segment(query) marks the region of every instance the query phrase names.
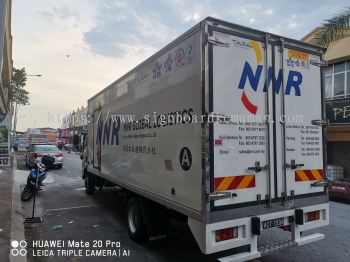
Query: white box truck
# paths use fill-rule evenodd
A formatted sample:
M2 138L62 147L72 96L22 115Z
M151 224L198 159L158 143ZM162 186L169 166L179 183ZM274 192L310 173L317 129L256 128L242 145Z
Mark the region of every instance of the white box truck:
M329 224L329 207L325 176L324 118L322 81L323 49L313 45L248 28L208 17L132 70L88 100L88 125L83 173L87 193L92 194L97 186L116 185L124 189L128 230L133 241L161 238L164 219L170 214L185 219L202 252L208 254L245 246L245 250L219 259L222 261L243 261L256 258L283 247L302 245L323 239L324 235L317 233L307 235L302 232ZM258 241L262 233L267 234L278 227L282 234L291 234L291 239L260 247Z

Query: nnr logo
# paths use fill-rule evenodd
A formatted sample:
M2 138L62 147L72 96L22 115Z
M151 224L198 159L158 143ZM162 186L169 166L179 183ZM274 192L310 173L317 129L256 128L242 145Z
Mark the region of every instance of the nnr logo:
M260 63L262 59L262 54L260 45L256 41L252 40L250 43L255 53L257 62L257 66L253 69L253 67L246 61L244 65L239 84L238 85L238 89L242 89L243 91L241 96L241 100L246 109L251 113L255 115L258 109L258 106L251 102L247 95L245 91L247 80L248 80L250 88L256 93L259 91L258 88L264 67ZM302 83L303 77L301 73L297 71L289 70L285 90L285 95L290 95L301 96L301 89L300 87ZM279 70L277 76L273 77L273 69L270 65L268 69L268 74L261 92L267 92L273 80L274 92L279 95L283 78L283 73L282 69Z
M114 145L119 145L119 140L120 120L120 116L115 119L109 118L108 120L104 121L100 120L98 123L96 139L96 144L111 145L116 144Z
M27 243L25 240L20 241L14 240L12 240L11 243L11 247L10 252L12 256L26 256L27 254L27 249L26 251Z

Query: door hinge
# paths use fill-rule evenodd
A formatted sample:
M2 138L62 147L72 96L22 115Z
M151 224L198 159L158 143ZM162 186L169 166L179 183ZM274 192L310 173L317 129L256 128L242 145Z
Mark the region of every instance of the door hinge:
M272 200L270 195L268 194L266 194L265 197L265 207L268 208L272 208L272 203L271 202Z
M230 47L230 46L229 42L227 42L215 36L209 36L208 34L207 41L207 42L217 46L226 47Z
M281 194L282 202L285 203L288 201L288 197L286 192L282 192Z
M329 124L329 120L327 119L319 119L317 120L311 120L311 124L313 125L320 126L328 126Z

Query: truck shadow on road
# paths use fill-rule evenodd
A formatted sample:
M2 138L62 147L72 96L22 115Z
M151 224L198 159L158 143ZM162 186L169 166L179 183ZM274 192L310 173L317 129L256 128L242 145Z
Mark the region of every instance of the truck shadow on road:
M84 196L90 200L90 204L78 206L74 205L61 208L55 208L42 211L43 224L26 225L26 237L30 244L34 240L62 240L66 242L73 240L88 242L92 245L94 241L119 241L122 249L130 251L130 256L120 258L127 261L216 261L216 259L210 256L204 256L200 251L188 227L183 223L171 220L169 222L169 231L166 239L154 241L143 244L138 244L131 241L128 235L127 231L125 215L123 208L123 199L117 188L107 188L101 192L97 192L92 196ZM35 249L31 245L29 254L31 254L29 261L66 261L61 258L53 257L48 257L45 259L33 256ZM100 261L101 258L91 257L89 258L84 258L84 261ZM31 210L30 205L25 205L25 214L29 214ZM103 257L104 261L115 261L115 258ZM43 200L39 201L39 205L43 205Z
M80 249L84 251L89 249L100 250L104 248L93 247L94 242L119 241L121 251L128 251L127 255L118 258L127 261L217 261L218 254L206 256L202 254L186 223L180 222L170 219L167 224L168 230L166 239L147 242L142 244L134 243L128 236L124 207L123 196L119 187L103 188L102 192L97 189L93 195L86 194L83 181L80 173L67 167L63 167L63 169L50 171L43 188L36 197L35 216L41 216L44 222L37 224L25 224L25 237L28 242L28 261L67 261L73 259L80 261L101 261L101 257L93 257L81 256L76 252ZM70 250L67 254L58 256L56 247L41 247L39 240L49 240L61 241L67 244L70 241L89 243L90 247L59 248ZM32 201L22 202L22 206L25 217L30 217L32 213ZM26 166L24 157L17 157L17 169L30 171ZM103 261L115 261L117 257L103 257ZM47 252L53 250L53 255L49 253ZM103 249L111 249L109 246Z

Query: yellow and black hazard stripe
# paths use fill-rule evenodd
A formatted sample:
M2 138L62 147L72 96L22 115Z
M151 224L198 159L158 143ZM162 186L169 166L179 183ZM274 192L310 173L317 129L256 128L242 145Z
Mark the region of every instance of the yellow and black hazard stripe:
M296 170L295 173L295 181L297 182L310 181L323 180L324 176L324 173L322 169L312 169L308 170Z
M255 181L255 175L253 174L246 174L248 175L236 176L222 177L218 177L214 179L214 185L215 191L223 191L228 190L241 189L252 188L256 186Z

